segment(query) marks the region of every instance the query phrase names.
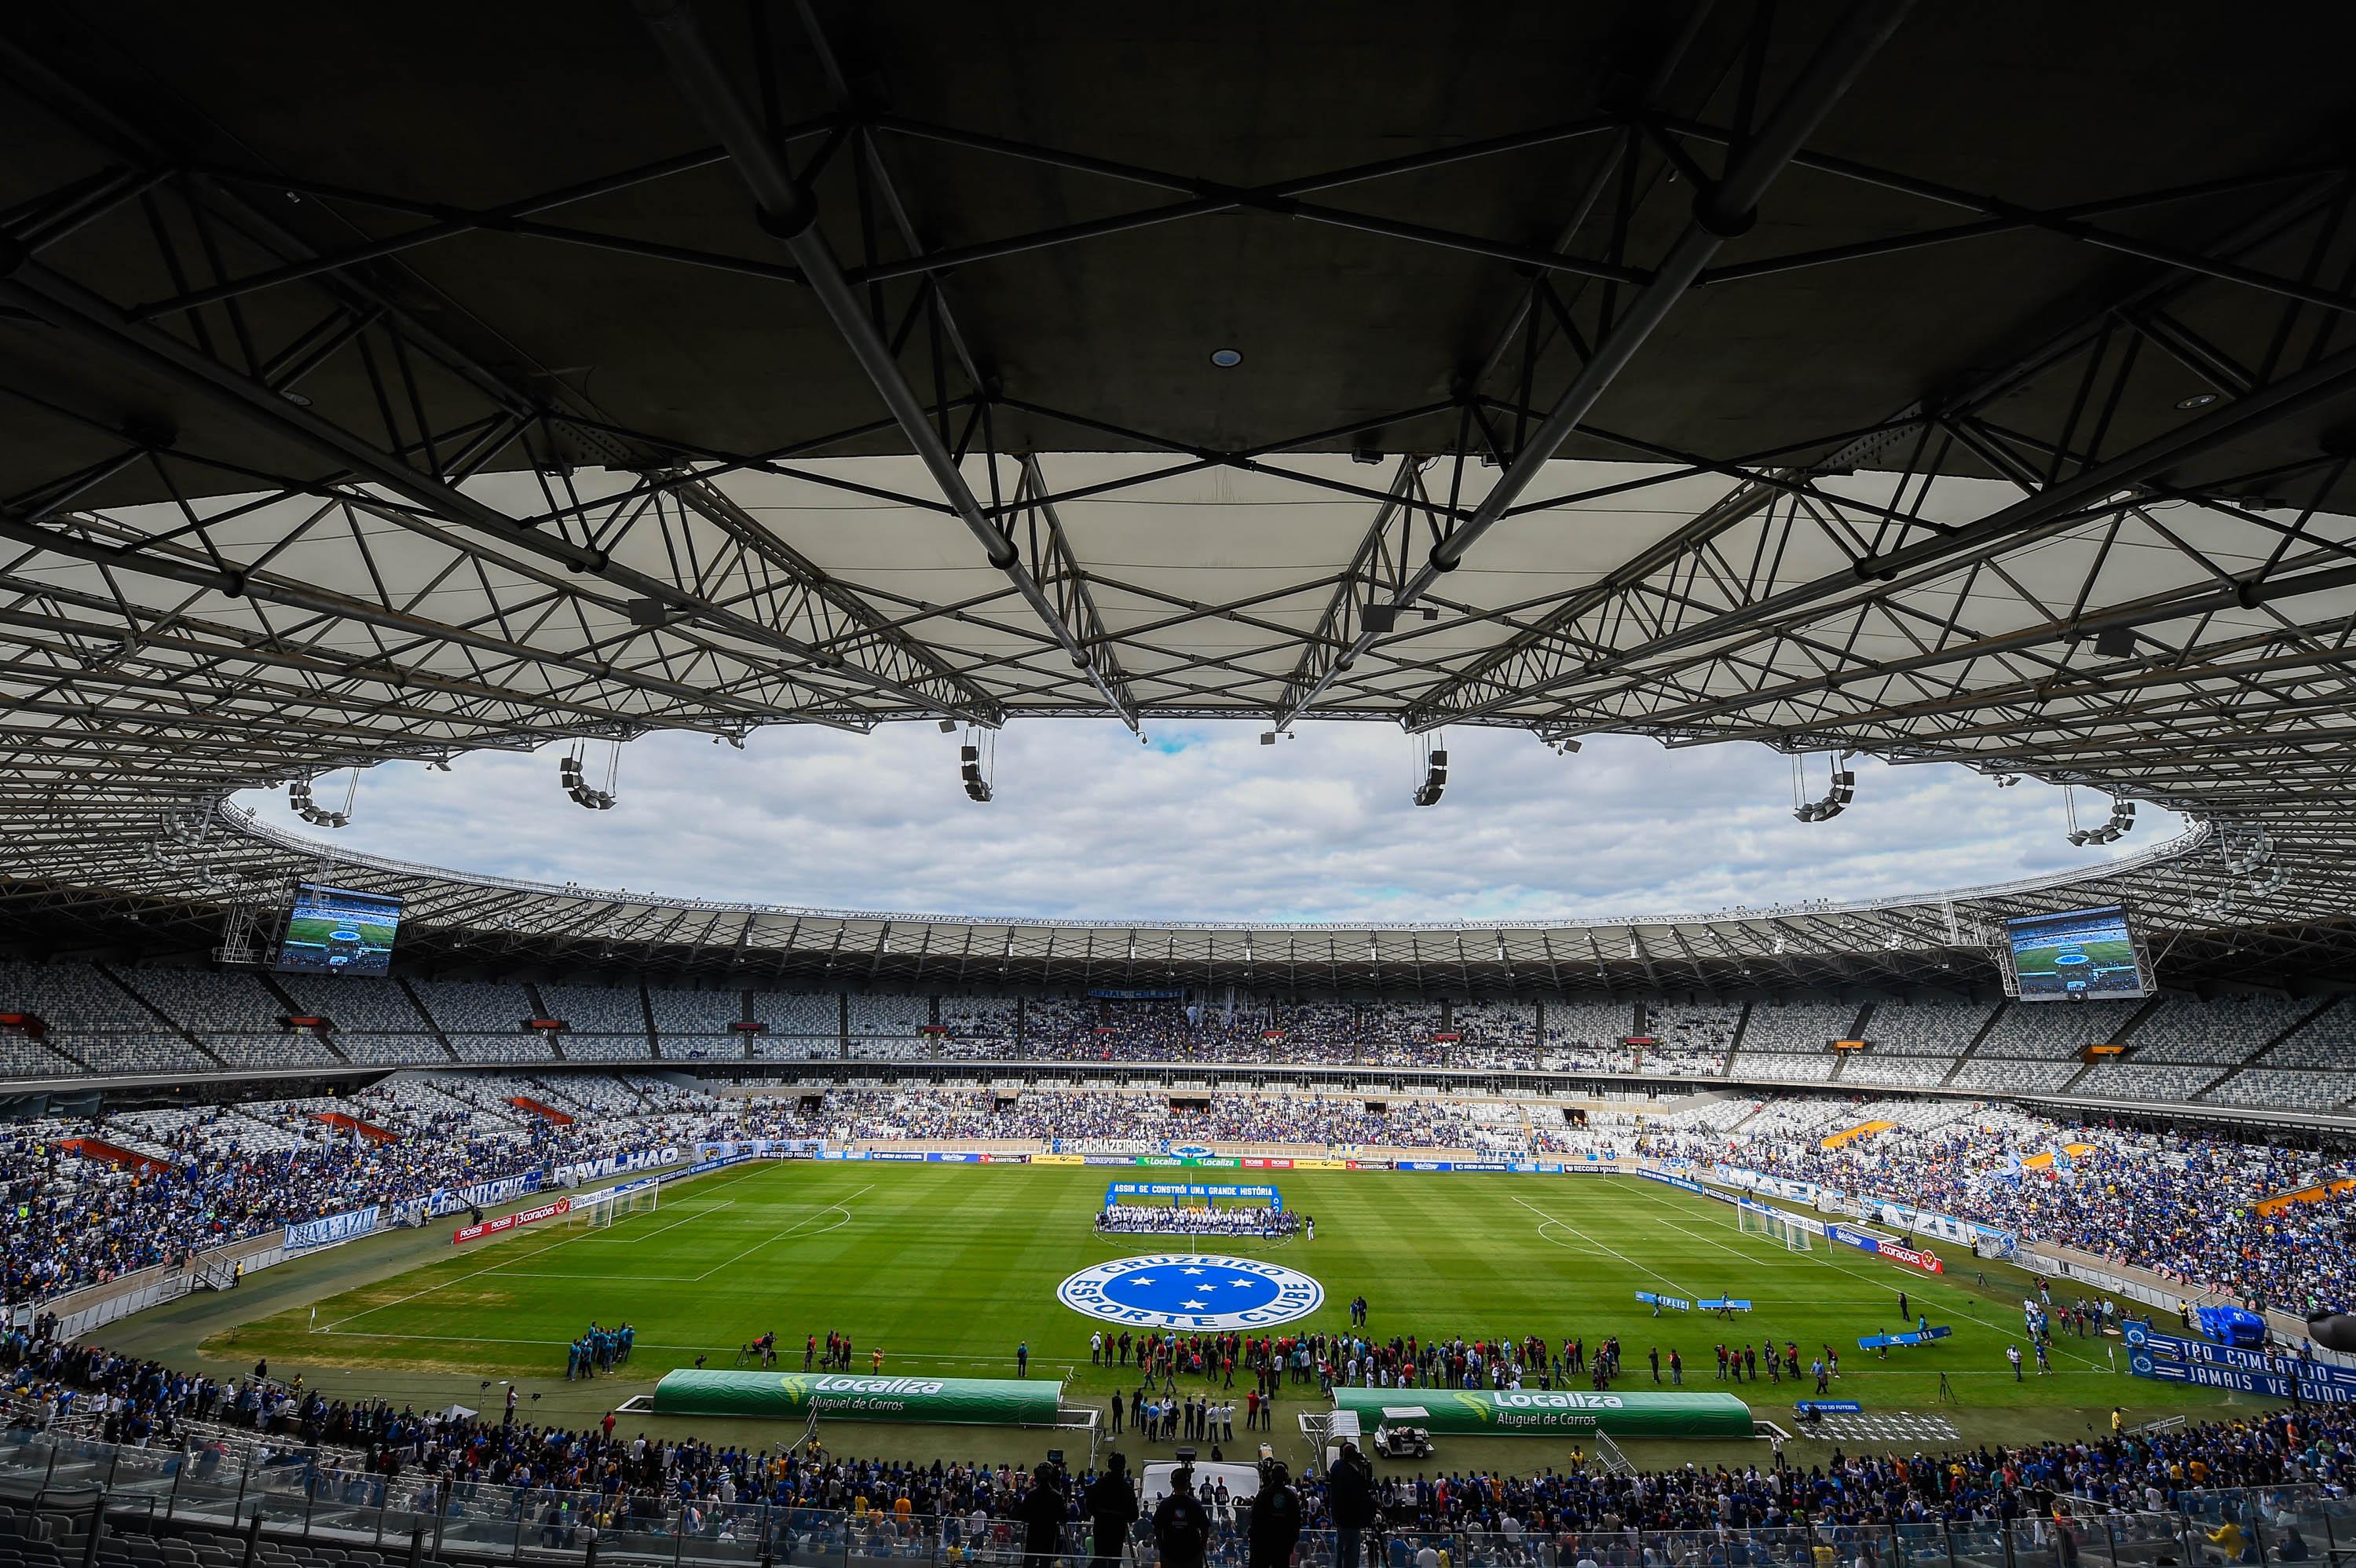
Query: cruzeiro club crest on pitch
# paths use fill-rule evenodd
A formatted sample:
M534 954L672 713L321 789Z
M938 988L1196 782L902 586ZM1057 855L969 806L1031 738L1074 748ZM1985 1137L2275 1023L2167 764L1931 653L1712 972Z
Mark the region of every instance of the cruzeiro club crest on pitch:
M1133 1328L1215 1330L1266 1328L1304 1317L1323 1304L1323 1289L1316 1280L1298 1271L1262 1262L1220 1255L1158 1254L1107 1261L1070 1275L1057 1289L1058 1299L1076 1312L1106 1322Z

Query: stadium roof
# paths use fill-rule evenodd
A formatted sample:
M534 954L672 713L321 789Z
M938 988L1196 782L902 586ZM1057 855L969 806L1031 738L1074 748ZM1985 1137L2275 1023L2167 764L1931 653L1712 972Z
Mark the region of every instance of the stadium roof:
M1845 750L2077 784L2181 810L2214 831L2118 881L2190 974L2257 949L2282 977L2351 975L2350 827L2356 266L2346 133L2356 82L2276 22L2201 5L1406 7L784 6L640 3L470 11L463 37L360 7L26 13L0 24L0 869L16 920L212 922L300 856L213 813L231 792L371 762L684 727L732 737L768 723L1000 722L1034 715L1344 717ZM493 926L489 894L424 901L451 940Z

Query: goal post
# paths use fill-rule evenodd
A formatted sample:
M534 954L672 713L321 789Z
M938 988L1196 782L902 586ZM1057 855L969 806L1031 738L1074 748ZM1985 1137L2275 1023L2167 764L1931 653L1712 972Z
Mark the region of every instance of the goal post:
M640 1214L655 1211L659 1205L659 1186L649 1186L610 1195L597 1206L597 1218L592 1221L598 1228L609 1229L620 1221Z
M1805 1221L1769 1207L1746 1201L1738 1205L1738 1227L1743 1233L1756 1235L1767 1243L1793 1252L1810 1252L1814 1250L1814 1232Z
M568 1216L568 1226L595 1230L610 1229L620 1220L637 1214L654 1211L659 1206L659 1186L651 1185L626 1191L601 1191L575 1199Z

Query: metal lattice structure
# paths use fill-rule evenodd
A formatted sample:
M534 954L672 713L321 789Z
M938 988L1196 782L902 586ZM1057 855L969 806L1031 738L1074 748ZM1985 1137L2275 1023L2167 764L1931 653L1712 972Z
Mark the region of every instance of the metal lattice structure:
M220 810L234 791L379 762L691 729L734 740L766 724L1207 715L1517 725L1558 741L1603 731L1962 763L2167 805L2207 826L2191 843L2077 881L1841 912L1584 926L1355 933L1129 932L1119 963L1386 989L1434 969L1499 986L1936 983L1987 915L2127 896L2171 965L2304 977L2352 972L2349 860L2356 271L2343 73L2240 16L2187 5L2040 11L2035 59L1987 7L1605 5L1474 18L1381 4L1353 19L1208 11L1156 20L1057 5L1009 22L968 8L642 0L631 10L499 6L467 48L349 12L214 19L150 5L0 22L0 899L44 930L218 928L309 855ZM433 939L679 964L905 965L1114 963L1100 928L579 901L450 873L351 866L412 896ZM366 86L330 98L311 89L359 51Z

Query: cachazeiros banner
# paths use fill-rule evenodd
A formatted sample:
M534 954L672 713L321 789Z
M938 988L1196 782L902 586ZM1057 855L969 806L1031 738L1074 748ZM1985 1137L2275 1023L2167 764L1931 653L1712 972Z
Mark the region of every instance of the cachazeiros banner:
M1057 1420L1061 1384L1057 1381L980 1379L825 1372L764 1372L679 1369L665 1374L654 1391L652 1410L659 1414L808 1420L813 1415L827 1419L940 1424L1053 1426Z
M1617 1437L1750 1437L1753 1435L1752 1413L1743 1401L1727 1392L1626 1393L1569 1391L1416 1388L1370 1389L1344 1387L1333 1390L1335 1409L1356 1413L1363 1427L1403 1425L1420 1427L1435 1435L1571 1435L1602 1433Z

